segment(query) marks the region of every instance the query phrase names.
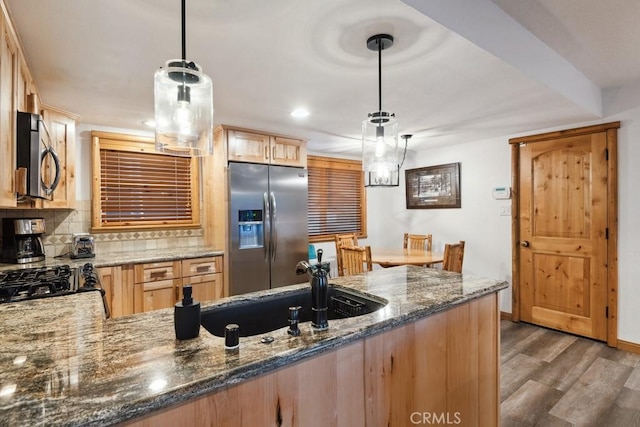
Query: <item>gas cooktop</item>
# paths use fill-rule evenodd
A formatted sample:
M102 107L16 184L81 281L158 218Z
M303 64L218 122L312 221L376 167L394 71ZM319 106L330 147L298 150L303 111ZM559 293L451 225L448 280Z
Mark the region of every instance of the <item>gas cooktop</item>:
M98 275L92 264L88 263L77 269L66 265L19 269L0 272L0 303L15 302L33 299L66 295L84 291L100 290L104 295ZM108 315L108 308L105 300L105 307Z
M64 293L70 293L74 285L73 270L67 264L62 266L18 269L0 272L0 302L10 302L47 296Z

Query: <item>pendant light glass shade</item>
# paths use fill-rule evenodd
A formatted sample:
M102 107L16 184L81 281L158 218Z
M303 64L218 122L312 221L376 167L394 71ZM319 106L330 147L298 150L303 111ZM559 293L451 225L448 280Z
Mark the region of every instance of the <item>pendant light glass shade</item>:
M213 95L211 79L203 73L201 68L197 64L186 60L186 0L181 0L181 11L182 59L167 60L165 66L156 71L154 78L155 137L155 146L157 152L186 157L211 155L213 151Z
M398 147L398 137L397 122L394 115L386 112L376 112L370 113L368 118L363 121L362 158L363 169L365 173L365 186L399 186Z
M154 79L155 114L156 130L156 151L179 156L205 156L213 153L213 103L212 82L210 78L201 72L200 68L194 63L187 64L185 60L168 60L165 66L156 71Z
M393 37L387 34L379 34L371 37L367 41L367 48L378 51L378 82L379 110L368 114L367 119L363 121L362 138L362 164L365 175L365 186L399 186L398 141L398 130L395 114L382 111L382 82L381 51L393 45Z

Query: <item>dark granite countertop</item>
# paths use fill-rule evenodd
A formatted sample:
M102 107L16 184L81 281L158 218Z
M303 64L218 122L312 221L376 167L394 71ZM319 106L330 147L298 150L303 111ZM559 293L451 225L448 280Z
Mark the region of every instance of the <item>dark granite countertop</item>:
M239 352L227 353L224 349L224 339L212 336L202 327L198 338L186 341L175 341L172 309L166 309L120 318L104 320L100 295L94 292L0 305L0 331L3 341L0 351L0 425L58 426L69 425L109 425L127 420L251 378L343 344L390 329L507 287L505 282L420 267L407 266L378 270L361 275L331 279L330 283L355 289L387 299L389 304L379 311L355 318L330 321L329 330L315 332L308 323L300 324L300 337L289 336L284 328L268 333L275 340L269 344L260 343L262 335L242 338ZM224 299L203 305L203 312L244 299L259 299L274 293L290 292L307 287L307 283Z
M126 264L133 264L157 262L184 259L223 255L225 251L209 247L192 247L190 248L162 249L153 249L135 252L114 252L102 253L98 252L94 258L90 258L72 259L67 256L59 258L54 258L48 257L43 261L25 264L14 264L0 263L0 271L47 266L68 265L75 267L90 263L97 267L104 267L121 265Z

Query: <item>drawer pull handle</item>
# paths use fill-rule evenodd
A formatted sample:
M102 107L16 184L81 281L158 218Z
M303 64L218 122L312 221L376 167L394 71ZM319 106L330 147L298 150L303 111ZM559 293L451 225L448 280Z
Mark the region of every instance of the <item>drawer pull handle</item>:
M196 271L199 272L205 272L210 271L211 267L210 265L200 265L196 267Z
M150 272L150 277L153 278L163 278L167 276L167 270L164 270L160 271L154 271Z

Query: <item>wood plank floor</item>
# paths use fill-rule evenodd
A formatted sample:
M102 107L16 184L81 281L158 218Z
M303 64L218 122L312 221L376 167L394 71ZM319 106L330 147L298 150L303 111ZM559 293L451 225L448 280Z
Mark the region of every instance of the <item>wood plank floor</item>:
M527 324L501 320L501 427L538 426L593 426L620 427L640 426L640 355L611 348L603 343Z

